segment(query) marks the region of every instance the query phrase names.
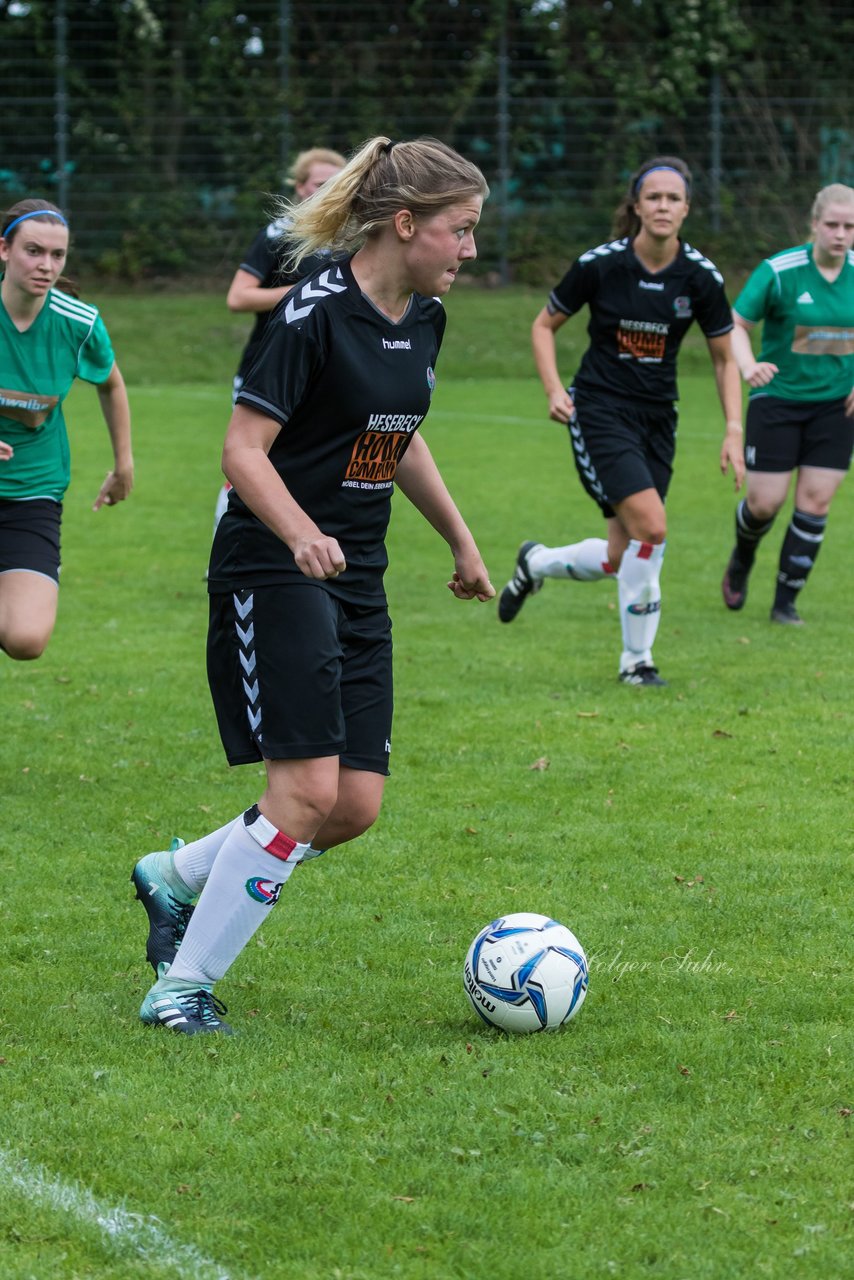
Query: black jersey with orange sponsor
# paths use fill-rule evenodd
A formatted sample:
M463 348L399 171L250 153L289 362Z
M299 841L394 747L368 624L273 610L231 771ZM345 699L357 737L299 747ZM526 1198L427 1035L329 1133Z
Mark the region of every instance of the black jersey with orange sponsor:
M322 584L335 595L355 601L384 599L382 579L387 563L385 544L396 468L428 410L435 381L434 368L447 319L440 301L414 294L403 320L394 324L361 293L348 259L318 269L284 298L273 314L260 349L238 395L237 403L273 419L280 427L268 456L294 499L326 534L338 539L348 566L341 575ZM228 510L217 528L209 572L209 589L214 592L284 581L301 574L288 547L231 492Z
M660 272L650 272L637 258L628 237L601 245L581 255L549 296L549 310L571 316L587 304L591 313L588 328L590 342L575 379L576 386L645 401L670 402L677 399L676 360L681 341L694 319L708 338L731 332L733 323L721 276L715 265L684 241L674 261Z
M296 270L286 269L283 265L283 237L290 223L286 216L272 221L257 234L245 258L240 264L240 269L253 275L259 280L261 288L275 288L291 285L311 273L327 259L329 255L315 255L304 260ZM253 363L273 310L256 313L252 330L237 371L238 378L243 378Z

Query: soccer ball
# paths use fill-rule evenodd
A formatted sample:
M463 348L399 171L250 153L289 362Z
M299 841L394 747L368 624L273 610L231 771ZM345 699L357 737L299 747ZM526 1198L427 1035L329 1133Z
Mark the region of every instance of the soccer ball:
M473 1008L486 1023L510 1032L523 1033L556 1029L576 1015L584 1002L588 985L588 963L582 946L570 930L550 917L532 913L515 913L498 918L481 930L473 940L465 960L463 977L465 990Z

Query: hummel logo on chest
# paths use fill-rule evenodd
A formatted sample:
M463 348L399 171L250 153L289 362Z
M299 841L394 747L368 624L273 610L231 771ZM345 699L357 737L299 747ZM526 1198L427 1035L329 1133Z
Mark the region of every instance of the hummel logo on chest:
M813 304L814 300L808 290L802 293L796 300L798 304Z
M412 350L411 339L395 340L389 340L382 337L382 345L384 350Z

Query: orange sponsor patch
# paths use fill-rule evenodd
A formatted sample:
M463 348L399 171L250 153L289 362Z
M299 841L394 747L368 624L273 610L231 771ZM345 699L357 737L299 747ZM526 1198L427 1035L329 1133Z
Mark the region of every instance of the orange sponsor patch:
M34 430L41 426L59 402L59 396L49 396L0 388L0 417L19 422L29 429Z
M854 328L833 326L796 326L791 351L796 354L819 355L835 355L840 356L854 354Z

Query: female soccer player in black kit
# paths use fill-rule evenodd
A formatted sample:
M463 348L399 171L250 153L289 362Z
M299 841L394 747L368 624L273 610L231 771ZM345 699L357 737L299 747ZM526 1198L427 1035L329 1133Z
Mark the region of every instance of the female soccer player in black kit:
M731 464L739 488L744 472L739 374L731 349L732 320L721 277L712 263L678 236L689 209L691 178L687 165L675 156L650 159L633 176L617 218L616 239L582 254L555 289L534 323L532 334L535 361L548 398L550 418L568 425L580 481L607 519L607 538L590 538L561 548L530 541L522 543L513 576L499 597L499 619L512 622L528 596L539 590L547 577L592 581L608 576L617 577L623 644L618 679L632 685L665 685L653 663L652 648L660 617L660 570L666 535L664 502L671 476L676 434L676 358L683 337L696 318L707 340L727 428L719 460L723 474ZM557 370L555 333L586 304L590 307L589 344L572 387L567 389Z
M462 264L476 256L474 233L488 189L478 168L430 138L396 144L375 137L311 199L292 208L288 238L297 260L328 245L336 256L288 293L267 328L259 355L240 389L224 446L223 468L235 491L214 539L209 570L208 676L224 748L230 764L265 762L267 785L257 804L219 830L187 846L146 856L134 867L133 880L149 914L148 957L159 974L140 1011L141 1020L187 1034L229 1030L211 990L252 936L300 860L361 835L377 817L388 770L392 715L391 634L383 581L392 490L397 485L447 542L455 563L449 589L459 600L495 596L477 546L445 486L418 428L428 411L446 316L437 296L448 292Z

